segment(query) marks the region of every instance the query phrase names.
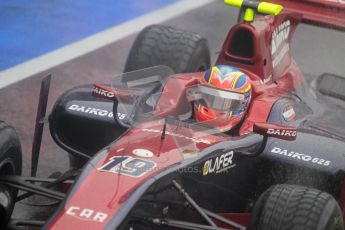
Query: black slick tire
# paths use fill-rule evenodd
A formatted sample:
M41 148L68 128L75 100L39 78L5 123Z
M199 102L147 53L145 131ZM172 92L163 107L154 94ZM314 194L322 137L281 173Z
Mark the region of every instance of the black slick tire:
M17 135L15 131L12 127L1 121L0 122L0 175L21 175L22 167L22 153L20 143ZM18 190L14 189L0 183L0 195L1 193L0 206L1 211L0 214L0 226L6 226L12 214L14 208L15 200L17 196Z
M142 30L137 37L129 53L124 70L124 72L127 72L159 65L164 65L168 66L176 73L182 73L202 71L208 69L210 66L210 53L206 39L195 33L174 28L169 26L161 25L151 25Z
M272 187L262 194L255 204L251 217L249 225L247 229L252 230L334 230L343 230L343 220L342 213L339 206L335 200L330 194L314 189L300 186L290 185L277 185Z

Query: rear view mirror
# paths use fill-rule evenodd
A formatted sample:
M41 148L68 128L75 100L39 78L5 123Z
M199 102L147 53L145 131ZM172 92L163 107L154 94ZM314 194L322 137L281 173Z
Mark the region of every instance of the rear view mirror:
M287 126L276 125L267 123L255 123L253 127L253 132L260 134L266 137L273 137L285 140L291 141L296 140L297 134L297 130L295 127Z
M254 123L253 130L253 132L259 134L263 136L263 139L257 147L253 150L249 152L247 151L238 151L237 153L252 157L255 157L261 154L264 150L267 144L268 137L273 137L285 140L291 141L296 140L297 134L297 130L295 127L287 126L277 125L266 123Z

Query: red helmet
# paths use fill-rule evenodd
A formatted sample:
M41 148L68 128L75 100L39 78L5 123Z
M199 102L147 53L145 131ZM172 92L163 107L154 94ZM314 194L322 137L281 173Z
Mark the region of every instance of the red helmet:
M198 91L200 95L199 99L194 102L194 111L196 120L218 128L223 132L231 129L237 125L243 118L248 108L251 97L251 83L249 77L238 69L230 66L220 65L211 68L200 78L198 86Z

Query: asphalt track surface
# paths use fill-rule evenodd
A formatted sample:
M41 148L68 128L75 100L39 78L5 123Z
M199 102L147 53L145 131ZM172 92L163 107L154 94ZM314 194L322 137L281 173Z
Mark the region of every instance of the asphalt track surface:
M0 118L16 128L21 140L23 152L23 170L25 176L29 174L31 155L31 148L40 82L45 75L52 74L53 78L48 106L49 111L60 94L73 86L97 82L107 82L113 76L122 72L128 52L134 40L135 34L67 62L46 70L38 74L0 90ZM345 76L344 58L345 54L345 33L319 28L313 26L301 25L297 30L293 39L292 48L295 58L304 73L308 76L308 81L325 72L329 72ZM216 1L207 5L189 12L178 17L164 22L163 24L174 26L183 29L194 31L208 39L213 61L214 62L230 27L237 21L237 10L223 5L222 1ZM68 168L68 155L54 143L50 136L48 127L46 125L42 144L38 175L47 176L56 171L62 172ZM47 214L42 207L34 207L18 204L16 208L15 218L38 216L43 216Z

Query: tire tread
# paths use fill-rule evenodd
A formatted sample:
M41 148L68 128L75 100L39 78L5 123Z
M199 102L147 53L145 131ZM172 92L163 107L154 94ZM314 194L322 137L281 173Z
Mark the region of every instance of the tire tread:
M208 68L210 64L210 58L207 41L199 35L192 32L176 29L172 27L163 25L152 25L143 29L136 39L128 56L124 71L127 72L143 68L145 68L157 65L166 65L173 69L175 73L191 72L194 71L192 62L198 47L202 47L203 56L207 59L205 68Z
M329 194L312 188L292 185L277 185L272 187L261 195L261 196L258 200L256 207L254 208L248 229L283 230L314 230L319 229L321 217L326 214L324 208L331 203L333 208L332 210L334 214L333 219L337 215L341 215L340 209L333 197Z

